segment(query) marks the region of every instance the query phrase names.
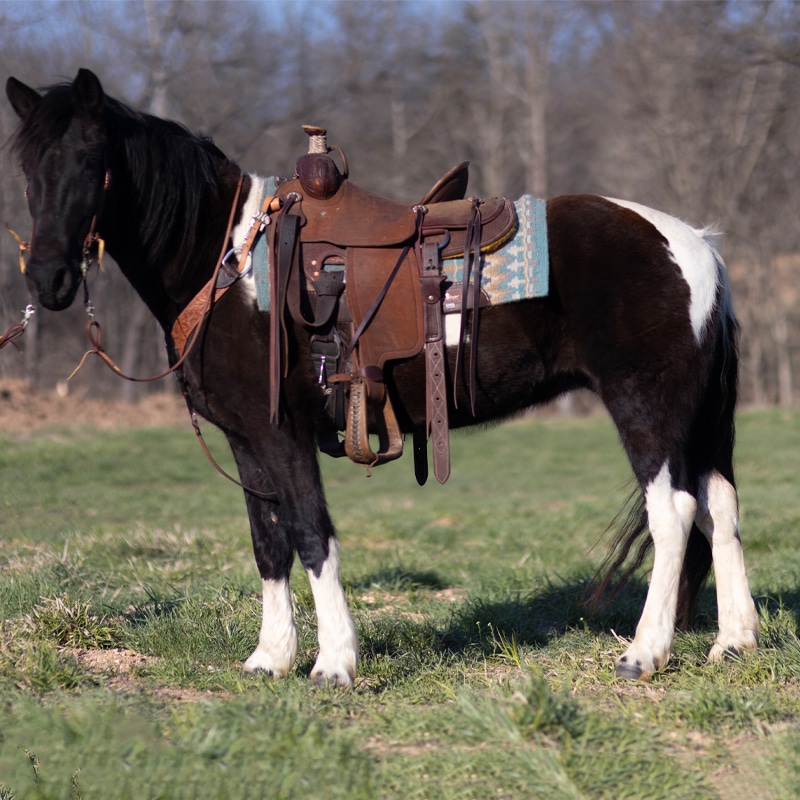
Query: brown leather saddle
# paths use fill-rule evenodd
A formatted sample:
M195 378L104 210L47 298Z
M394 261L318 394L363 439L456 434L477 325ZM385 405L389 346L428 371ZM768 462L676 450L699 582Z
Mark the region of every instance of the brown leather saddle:
M277 187L280 210L273 215L269 227L271 307L272 311L271 410L274 420L279 412L279 385L288 362L286 327L287 314L309 330L313 357L320 387L327 397L332 424L330 434L320 438L320 449L334 456L345 455L368 468L400 457L404 444L387 389L384 370L387 363L426 352L427 422L425 431L414 433L415 471L420 484L427 479L427 438L434 439L434 476L443 483L449 475L448 389L443 330L443 299L448 282L442 266L446 258L464 258L462 287L450 287L448 296L450 311L458 311L467 297L466 307L477 309L485 303L480 290L480 254L498 248L516 232L517 220L513 203L505 198L465 199L468 177L468 161L451 168L417 203L402 203L372 193L349 181L347 159L337 146L343 169L336 165L323 128L303 126L310 137L309 153L298 158L295 177ZM474 397L478 313L473 313L469 379L470 395ZM461 360L467 315L463 315L456 371L464 369ZM370 420L378 434L378 449L374 451L369 438ZM337 431L345 431L341 443Z

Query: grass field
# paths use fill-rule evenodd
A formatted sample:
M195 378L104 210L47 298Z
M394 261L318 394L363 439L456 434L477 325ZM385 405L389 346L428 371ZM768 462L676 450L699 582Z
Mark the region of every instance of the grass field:
M645 586L630 586L602 615L590 618L579 599L605 551L601 535L629 494L628 468L608 419L537 418L453 438L453 475L446 486L416 487L410 456L376 470L370 479L354 465L325 459L326 487L342 544L342 576L361 639L360 675L353 691L312 688L307 679L315 657L314 612L304 570L296 568L292 588L302 645L295 672L284 681L242 675L240 666L256 643L260 619L259 580L253 563L242 493L213 472L187 429L132 429L103 434L61 423L30 437L0 437L0 800L27 798L436 798L643 798L794 798L800 795L800 560L800 413L761 411L740 414L737 459L743 536L750 579L761 617L763 645L759 652L718 666L704 663L716 630L713 585L702 598L696 629L678 635L670 667L646 684L615 680L612 663L638 619ZM211 432L211 446L229 466L222 440Z

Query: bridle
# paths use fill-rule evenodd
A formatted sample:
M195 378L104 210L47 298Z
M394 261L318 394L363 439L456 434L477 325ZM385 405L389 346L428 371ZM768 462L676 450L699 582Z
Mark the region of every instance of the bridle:
M105 170L102 192L98 206L92 218L89 231L84 240L82 247L82 258L80 268L85 290L85 304L91 317L86 277L92 262L92 250L96 247L97 254L95 259L99 269L102 269L102 261L105 250L105 242L96 231L97 221L103 207L106 193L111 184L112 175L110 169ZM28 304L22 313L22 318L20 322L13 325L0 337L0 349L22 336L30 320L37 310L33 304ZM18 244L19 252L18 256L20 271L24 276L27 266L25 254L30 252L35 230L35 224L33 225L30 240L26 241L6 224L8 231ZM27 202L29 195L27 184L24 190L24 196Z

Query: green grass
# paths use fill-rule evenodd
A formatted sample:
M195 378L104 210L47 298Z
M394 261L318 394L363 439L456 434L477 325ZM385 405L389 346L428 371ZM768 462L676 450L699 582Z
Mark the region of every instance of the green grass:
M241 492L218 476L201 455L190 430L128 430L103 434L63 424L33 437L0 436L0 798L337 798L794 798L800 793L800 563L796 557L800 542L800 413L761 411L740 414L737 462L743 535L751 585L761 614L763 646L757 653L716 666L704 662L716 630L713 585L701 598L697 628L677 636L671 665L645 685L615 680L612 662L622 647L616 636L632 636L644 595L643 586L631 586L600 617L589 617L579 598L605 550L598 540L629 493L628 468L608 419L533 419L453 438L453 475L446 486L416 486L410 457L367 474L346 461L322 461L331 507L342 540L342 577L361 640L360 674L354 690L313 689L307 680L316 652L314 609L302 568L291 579L301 644L296 670L284 681L242 675L241 664L255 645L260 621L259 589ZM211 447L228 469L232 464L221 437L209 431Z

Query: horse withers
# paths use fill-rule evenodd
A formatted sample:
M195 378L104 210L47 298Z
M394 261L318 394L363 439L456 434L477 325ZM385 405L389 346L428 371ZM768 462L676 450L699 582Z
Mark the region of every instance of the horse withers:
M546 202L550 274L548 296L481 309L474 397L454 374L455 346L446 347L449 426L456 428L503 418L579 387L598 394L613 419L642 494L636 515L617 539L597 590L608 589L613 574L629 575L643 550L640 537L649 530L655 554L648 593L633 641L615 663L618 676L640 679L664 667L670 657L676 624L686 624L713 562L720 625L709 659L756 648L759 626L744 567L733 468L734 420L737 386L737 330L725 268L710 231L696 230L667 214L632 203L590 195L566 195ZM10 77L6 93L21 122L12 144L28 182L28 205L35 227L25 276L33 296L45 307L56 311L70 306L83 279L81 264L93 238L99 237L164 330L171 360L177 359L170 334L176 319L214 274L219 249L240 246L258 212L265 178L243 172L209 140L192 134L176 123L138 112L105 94L95 74L81 69L74 80L39 92ZM351 686L357 671L357 635L339 579L339 548L324 496L318 461L317 439L331 424L310 353L310 330L289 316L281 320L287 356L280 388L283 414L270 420L270 315L258 309L252 276L236 281L204 320L203 335L181 368L191 405L226 434L244 487L255 557L263 587L263 615L258 644L243 669L283 676L291 670L298 649L289 591L289 575L296 552L310 579L318 622L319 654L310 676L314 682ZM390 364L385 378L402 432L419 434L426 426L424 354Z

